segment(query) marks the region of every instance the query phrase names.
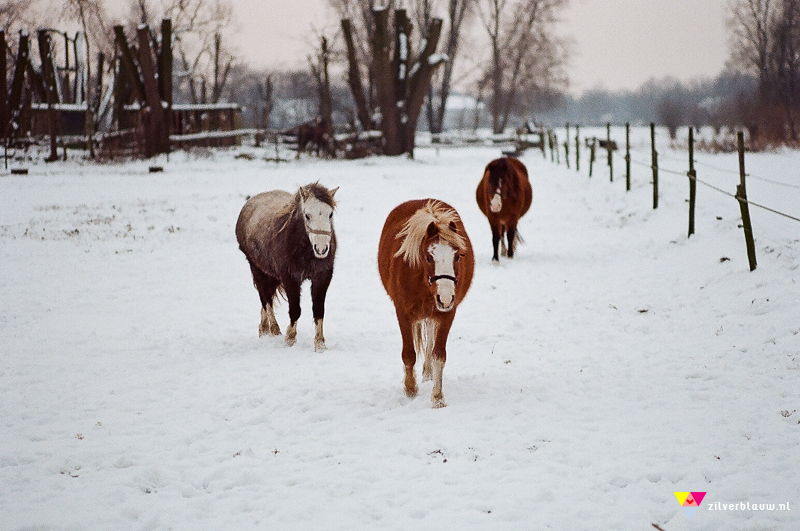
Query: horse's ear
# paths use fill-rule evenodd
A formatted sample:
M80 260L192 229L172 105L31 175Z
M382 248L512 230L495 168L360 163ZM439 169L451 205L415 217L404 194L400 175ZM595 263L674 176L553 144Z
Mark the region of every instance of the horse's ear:
M304 187L300 187L299 191L301 199L303 202L307 201L310 197L310 192Z
M427 230L427 237L433 237L439 233L438 228L435 223L436 222L432 222L428 225Z
M330 191L330 196L333 198L336 192L337 192L339 188L337 185L337 187L331 190Z
M452 220L449 224L449 229L455 233L458 233L458 229L456 223L453 221Z

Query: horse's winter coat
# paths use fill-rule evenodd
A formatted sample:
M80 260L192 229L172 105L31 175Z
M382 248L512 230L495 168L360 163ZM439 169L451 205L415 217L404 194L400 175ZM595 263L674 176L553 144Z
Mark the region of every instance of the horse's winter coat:
M281 333L273 311L273 303L277 290L282 291L288 300L290 321L285 338L287 344L292 345L296 342L296 324L301 312L300 303L301 283L306 280L311 280L312 308L316 327L315 351L326 349L323 333L324 306L327 290L332 278L336 246L336 240L332 220L335 205L334 196L337 189L329 190L316 182L299 189L294 195L279 190L261 193L249 199L241 210L236 226L237 240L250 265L254 284L259 294L262 306L259 335L277 335Z
M442 374L446 359L446 342L457 308L469 289L474 271L474 257L470 241L459 215L450 205L431 199L407 201L396 207L387 217L379 243L378 264L382 283L394 304L402 338L402 357L405 367L405 391L408 396L416 396L418 390L414 368L417 355L424 355L423 380L434 379L434 385L431 400L434 407L446 406L442 390Z
M482 178L476 190L476 199L480 209L485 214L489 221L492 233L493 255L493 261L499 261L498 250L498 243L502 243L503 254L506 255L506 244L503 238L507 237L508 244L507 251L507 257L513 258L517 240L520 240L517 230L518 220L529 210L532 199L532 192L527 171L523 163L513 157L503 157L492 161L487 165Z

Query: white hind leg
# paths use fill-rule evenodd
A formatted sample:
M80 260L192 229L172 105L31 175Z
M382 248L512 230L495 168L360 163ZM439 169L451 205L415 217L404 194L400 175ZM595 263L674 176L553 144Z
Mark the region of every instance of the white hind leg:
M422 373L423 381L427 381L433 379L432 362L432 356L438 323L431 319L424 319L418 323L419 334L418 332L418 340L415 333L415 348L418 342L419 346L417 349L418 354L424 355L423 368Z
M261 308L261 321L259 327L259 337L266 335L270 335L273 336L281 334L280 328L275 317L273 309L271 305Z

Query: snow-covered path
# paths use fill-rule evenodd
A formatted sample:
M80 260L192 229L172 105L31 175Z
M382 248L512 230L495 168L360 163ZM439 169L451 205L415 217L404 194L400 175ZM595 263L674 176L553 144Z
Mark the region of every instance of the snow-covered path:
M798 270L800 255L796 249L758 241L759 269L749 274L735 201L706 195L698 205L697 235L685 239L685 183L663 185L660 209L649 211L647 176L639 175L632 191L552 165L533 152L525 156L534 189L534 206L519 227L526 242L514 260L491 266L489 228L473 199L483 166L500 152L494 148L419 150L418 160L304 161L279 166L218 153L209 159L175 154L163 174L148 175L145 164L36 166L28 177L0 177L0 299L0 511L5 529L645 529L789 529L800 526L800 335ZM430 409L428 381L413 401L403 395L399 334L392 306L379 281L375 259L379 234L387 212L403 200L422 197L441 198L458 208L476 249L477 275L452 328L444 377L445 409ZM310 299L306 285L296 346L288 349L279 338L258 338L258 299L232 230L245 196L276 188L290 190L314 180L340 188L335 223L340 247L327 305L325 354L314 354ZM707 511L714 502L790 503L791 511ZM690 522L672 492L708 491L700 511ZM796 246L796 226L770 225L770 238ZM275 311L283 329L289 320L285 302Z

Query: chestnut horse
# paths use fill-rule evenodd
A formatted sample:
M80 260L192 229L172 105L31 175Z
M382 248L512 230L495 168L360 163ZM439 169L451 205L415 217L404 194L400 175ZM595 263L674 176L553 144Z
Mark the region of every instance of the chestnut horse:
M281 331L274 314L273 305L276 292L280 290L288 298L290 323L285 336L286 343L291 346L296 342L296 325L301 312L300 303L301 285L304 280L311 280L312 307L316 330L314 343L316 352L326 349L323 331L324 306L327 291L332 278L336 244L332 221L335 206L334 195L337 189L329 190L316 182L299 189L294 195L279 190L261 193L249 199L241 210L236 226L236 235L239 246L249 262L254 284L259 294L261 303L261 319L258 335L280 335Z
M382 283L394 304L402 338L402 358L405 368L405 394L410 397L416 396L418 391L414 367L417 355L424 355L422 375L423 381L434 379L434 385L431 397L433 407L445 407L442 389L442 374L446 359L446 342L457 308L469 289L474 272L474 256L470 241L458 213L448 204L432 199L406 201L390 212L384 225L379 245L378 264Z
M522 162L513 157L503 157L492 161L487 165L485 171L476 191L476 199L479 207L489 220L492 234L493 254L493 262L499 261L498 250L498 243L502 244L503 255L513 258L517 241L521 239L517 232L517 224L519 219L529 210L532 199L532 192L526 168ZM507 249L504 238L507 237L508 245Z

